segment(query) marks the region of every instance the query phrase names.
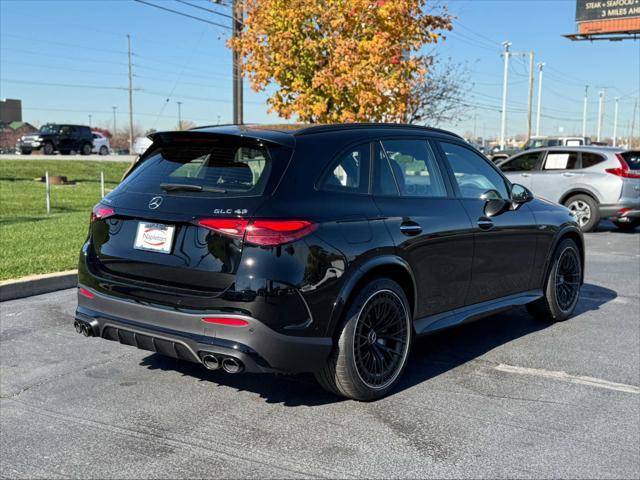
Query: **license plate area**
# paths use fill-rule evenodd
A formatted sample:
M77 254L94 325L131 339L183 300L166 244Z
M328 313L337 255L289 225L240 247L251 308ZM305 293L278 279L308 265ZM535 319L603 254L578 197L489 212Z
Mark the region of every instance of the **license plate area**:
M175 230L175 226L146 222L139 222L138 225L134 245L135 249L150 251L167 254L171 253L173 238Z

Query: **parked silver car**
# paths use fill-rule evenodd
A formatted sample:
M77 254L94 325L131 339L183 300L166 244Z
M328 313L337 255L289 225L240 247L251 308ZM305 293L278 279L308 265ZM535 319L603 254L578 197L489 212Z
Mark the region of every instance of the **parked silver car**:
M552 147L533 149L513 156L497 165L512 182L520 184L530 189L535 195L564 205L573 212L583 231L590 231L596 228L601 218L609 218L621 229L632 230L640 224L640 151L628 151L607 147Z

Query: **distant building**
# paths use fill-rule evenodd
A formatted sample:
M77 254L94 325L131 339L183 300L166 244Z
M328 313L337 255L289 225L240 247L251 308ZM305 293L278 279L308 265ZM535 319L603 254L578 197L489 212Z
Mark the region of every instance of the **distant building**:
M0 123L4 123L8 124L12 122L22 122L22 111L21 100L15 99L0 99Z
M26 122L18 121L14 121L9 123L0 122L0 150L13 150L15 147L18 140L21 136L39 131L33 126Z

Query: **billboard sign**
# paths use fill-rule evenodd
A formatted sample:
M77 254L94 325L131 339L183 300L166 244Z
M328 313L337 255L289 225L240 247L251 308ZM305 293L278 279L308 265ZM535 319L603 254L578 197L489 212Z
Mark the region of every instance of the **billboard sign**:
M636 17L640 17L640 0L576 0L576 23L585 22L611 20L619 20Z

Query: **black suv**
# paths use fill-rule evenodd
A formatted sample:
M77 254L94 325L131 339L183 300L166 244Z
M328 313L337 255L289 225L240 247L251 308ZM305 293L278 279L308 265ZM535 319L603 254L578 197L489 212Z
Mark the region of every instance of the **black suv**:
M327 390L358 400L370 400L388 393L402 373L413 337L446 328L524 303L540 320L564 320L574 312L583 278L584 248L582 234L570 212L562 206L534 198L526 188L510 184L497 168L459 137L448 132L409 125L351 124L287 128L223 126L153 134L153 144L121 183L94 208L89 234L80 254L76 330L87 336L95 336L231 372L312 372Z
M35 150L40 150L45 154L49 155L57 151L63 154L69 154L73 151L85 155L91 155L93 138L90 127L86 126L75 125L45 124L37 133L26 135L21 137L16 146L17 150L26 155L30 154Z

